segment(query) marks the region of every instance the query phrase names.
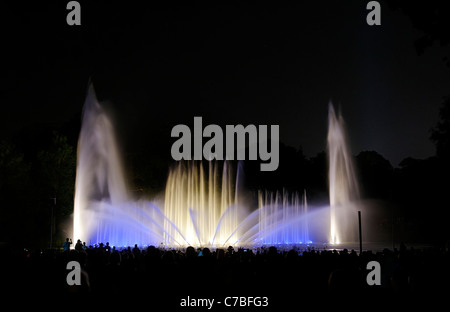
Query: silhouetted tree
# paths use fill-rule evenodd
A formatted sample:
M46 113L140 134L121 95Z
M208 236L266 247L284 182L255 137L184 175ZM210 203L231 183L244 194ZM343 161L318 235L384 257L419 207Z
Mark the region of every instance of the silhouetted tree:
M307 178L308 184L307 190L309 195L317 194L319 197L324 195L328 196L328 160L326 152L323 151L316 154L316 156L310 158L308 162Z
M25 162L23 154L17 151L15 147L6 141L2 141L0 144L0 192L3 194L8 192L12 190L18 190L22 189L26 185L26 181L30 170L30 165Z
M29 176L31 165L25 159L24 154L18 151L15 146L3 140L0 144L0 241L10 241L18 234L12 234L22 227L27 215L25 208L29 202L30 181Z
M274 191L284 189L291 192L302 192L307 186L308 167L308 162L301 147L297 149L291 146L286 145L281 142L279 146L279 165L276 171L260 171L260 161L245 161L245 168L246 186L253 190L262 189Z
M446 158L447 160L450 155L450 96L446 96L441 106L439 114L439 118L440 118L435 127L432 128L431 134L430 138L436 146L436 154L439 158L444 159Z
M56 197L58 204L58 215L63 216L71 214L73 210L73 203L75 179L76 167L76 151L72 146L67 143L67 137L58 134L54 134L51 146L47 149L39 152L38 157L40 168L40 176L45 188L46 196L51 197Z
M389 161L375 151L363 151L356 156L359 172L361 186L362 185L365 197L377 198L381 198L385 199L389 198L391 192L393 173L393 168Z
M400 9L404 14L410 18L412 23L415 28L423 32L423 35L415 40L414 45L419 55L423 54L427 48L433 46L436 42L441 46L447 46L450 42L450 16L449 3L446 1L427 1L426 5L420 2L415 2L404 0L391 0L387 2L395 10ZM446 63L447 66L450 66L450 57L444 57L443 59Z

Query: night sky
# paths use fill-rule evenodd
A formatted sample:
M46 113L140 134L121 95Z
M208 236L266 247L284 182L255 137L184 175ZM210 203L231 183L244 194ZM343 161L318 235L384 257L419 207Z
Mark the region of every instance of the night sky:
M3 6L1 15L2 67L0 137L9 139L24 129L50 124L60 125L80 118L89 79L93 81L98 97L111 108L123 146L127 151L140 148L169 149L174 139L170 137L170 129L180 122L192 126L194 116L203 116L203 124L280 124L280 140L286 144L297 148L301 146L308 157L325 150L328 104L330 100L340 108L346 121L354 155L364 150L374 150L383 155L395 166L405 157L425 158L435 154L434 144L429 140L430 130L436 123L443 96L449 95L450 70L441 59L450 52L448 47L432 46L419 55L413 43L424 33L414 28L409 17L381 1L381 26L367 26L367 1L317 1L283 4L277 3L244 2L215 4L211 2L177 5L172 2L153 1L145 6L140 3L100 1L80 1L82 26L67 26L66 1L38 1L27 3L13 3Z

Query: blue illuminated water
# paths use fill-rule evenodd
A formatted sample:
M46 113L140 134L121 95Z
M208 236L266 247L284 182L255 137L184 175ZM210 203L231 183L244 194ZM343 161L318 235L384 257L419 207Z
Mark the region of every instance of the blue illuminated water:
M111 246L145 246L149 245L174 247L197 246L225 247L230 245L235 246L253 246L276 245L297 246L330 241L330 227L337 238L337 229L346 230L337 225L336 211L342 211L342 207L346 207L345 196L339 192L349 191L346 185L338 187L339 183L348 183L340 174L344 171L340 168L348 168L349 157L347 148L333 147L337 158L333 163L334 177L330 192L340 201L333 200L333 214L330 219L330 206L316 206L308 205L306 193L271 192L260 191L257 196L257 206L243 186L243 173L242 162L235 169L229 162L179 162L170 169L164 193L151 201L133 200L129 193L112 124L107 112L98 102L91 85L84 107L83 120L78 145L78 155L74 211L73 234L74 239L80 239L90 245L109 242ZM340 123L336 118L332 119L334 126L329 128L339 137ZM345 144L344 140L332 136L332 144ZM342 150L346 154L342 158Z

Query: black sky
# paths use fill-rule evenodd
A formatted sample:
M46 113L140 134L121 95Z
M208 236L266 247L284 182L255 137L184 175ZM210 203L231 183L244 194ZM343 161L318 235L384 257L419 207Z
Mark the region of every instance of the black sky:
M171 144L170 129L178 123L193 124L193 116L203 116L204 123L231 124L279 124L281 141L295 147L301 146L309 157L325 149L328 101L341 107L355 155L363 150L375 150L390 160L395 167L406 156L424 158L434 154L434 147L429 138L429 129L436 124L442 97L450 94L450 70L441 59L449 50L435 45L418 56L413 43L422 33L413 28L409 18L381 1L381 26L367 26L366 21L366 1L342 1L279 3L243 2L217 4L210 2L190 4L154 3L143 5L139 3L100 1L80 1L82 9L82 26L67 26L65 0L24 4L10 3L2 11L3 82L0 89L1 115L1 135L8 138L21 129L47 123L63 123L80 116L89 77L93 80L99 99L111 102L125 147L131 149L144 145L151 148L165 148Z

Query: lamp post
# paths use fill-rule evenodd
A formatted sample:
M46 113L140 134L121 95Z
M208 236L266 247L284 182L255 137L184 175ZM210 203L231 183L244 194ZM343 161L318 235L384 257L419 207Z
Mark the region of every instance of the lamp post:
M359 240L360 256L362 253L362 234L361 217L361 211L358 211L358 216L359 232Z

